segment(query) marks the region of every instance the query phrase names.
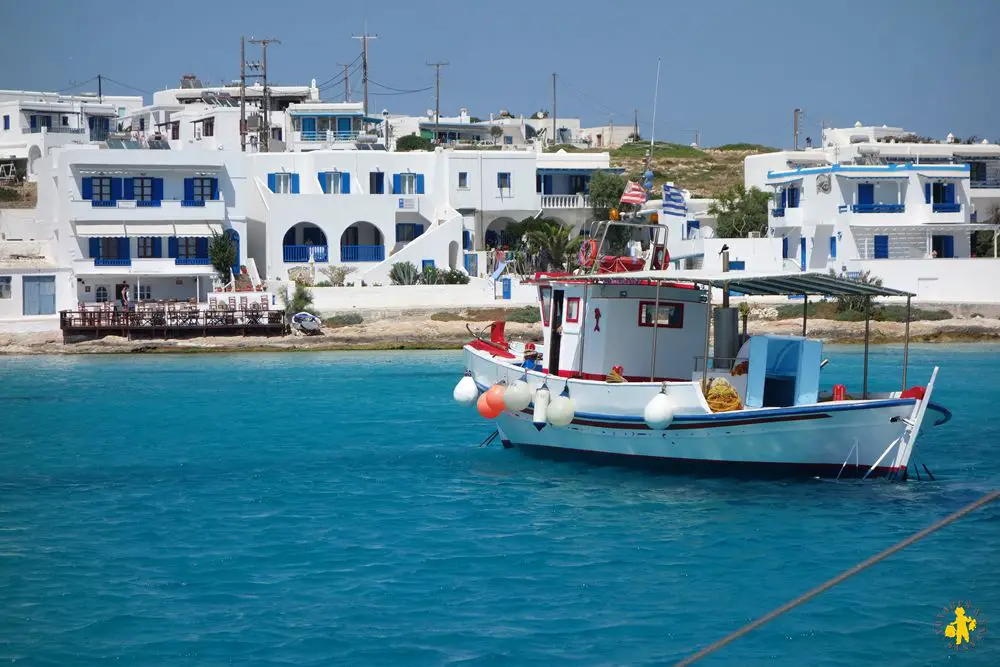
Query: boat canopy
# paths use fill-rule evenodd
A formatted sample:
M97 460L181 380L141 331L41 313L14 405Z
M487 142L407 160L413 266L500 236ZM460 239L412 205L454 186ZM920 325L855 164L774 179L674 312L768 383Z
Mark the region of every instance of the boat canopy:
M737 292L748 295L808 295L835 297L840 296L886 296L913 297L914 293L839 277L819 272L756 273L742 271L732 272L707 273L699 270L687 271L658 270L610 274L592 274L576 276L552 276L549 280L557 282L586 282L597 283L622 281L683 282ZM541 281L546 278L543 274L537 277Z

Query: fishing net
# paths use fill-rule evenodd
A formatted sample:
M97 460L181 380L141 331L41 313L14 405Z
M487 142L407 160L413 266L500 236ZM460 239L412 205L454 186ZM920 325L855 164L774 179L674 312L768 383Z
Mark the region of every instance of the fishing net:
M709 381L708 388L705 394L706 400L713 413L732 411L743 409L737 390L725 379L720 377Z

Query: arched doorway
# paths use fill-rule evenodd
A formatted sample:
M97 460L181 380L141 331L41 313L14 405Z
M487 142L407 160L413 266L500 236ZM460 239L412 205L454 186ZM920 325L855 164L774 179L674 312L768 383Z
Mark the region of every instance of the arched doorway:
M311 257L315 262L328 262L328 248L326 235L317 225L307 222L299 222L287 231L283 239L283 259L287 263L309 262Z
M484 233L484 245L486 249L493 249L512 245L516 240L507 231L507 226L516 221L508 217L500 217L490 222Z
M341 261L349 263L366 262L379 262L385 259L384 237L381 231L372 223L365 221L358 221L349 226L343 233L340 240L341 252Z
M35 163L41 156L41 149L36 145L32 145L28 152L28 173L32 175L36 175Z

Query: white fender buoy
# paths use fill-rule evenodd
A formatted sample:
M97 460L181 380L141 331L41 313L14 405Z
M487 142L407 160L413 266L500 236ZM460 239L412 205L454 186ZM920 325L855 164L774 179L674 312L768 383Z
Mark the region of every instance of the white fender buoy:
M533 423L537 430L542 430L548 422L547 413L550 397L550 392L544 385L536 391L534 396Z
M453 396L454 400L465 407L469 407L476 403L480 393L478 387L475 382L470 373L466 373L466 375L458 382L453 391Z
M662 390L648 402L644 409L644 421L650 429L657 430L662 430L668 427L673 421L675 414L675 404Z
M519 380L507 388L504 397L504 403L506 408L512 412L519 412L527 408L531 401L531 389L529 384L523 380Z
M548 407L548 415L549 421L553 426L560 427L569 425L573 420L575 416L575 407L572 399L566 396L560 395L553 399Z

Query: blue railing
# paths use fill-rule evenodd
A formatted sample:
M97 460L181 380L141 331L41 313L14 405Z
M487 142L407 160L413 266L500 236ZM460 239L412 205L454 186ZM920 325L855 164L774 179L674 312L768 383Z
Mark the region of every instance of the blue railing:
M332 130L312 131L304 130L300 133L301 137L301 141L307 142L344 141L353 141L357 139L358 133L354 131L342 131Z
M207 257L177 257L175 260L175 265L188 266L202 266L211 264L211 260Z
M94 258L94 266L131 266L131 258L114 259L110 258Z
M978 188L1000 188L1000 179L982 179L978 180L970 180L970 187L975 189Z
M961 211L961 203L934 203L931 210L935 213L957 213Z
M901 204L856 204L851 206L851 211L854 213L902 213L905 209L905 205Z
M205 207L205 200L182 200L181 204L183 208L184 207Z
M289 263L295 263L308 262L310 259L310 250L312 253L315 262L328 262L328 247L325 245L285 245L283 249L284 262Z
M785 215L785 209L783 208L776 208L771 210L772 217L784 217Z
M136 207L161 207L161 200L136 200Z
M105 208L103 207L112 208L117 207L117 201L113 200L91 200L91 204L93 208Z
M385 258L385 250L383 245L341 245L341 262L382 262Z

